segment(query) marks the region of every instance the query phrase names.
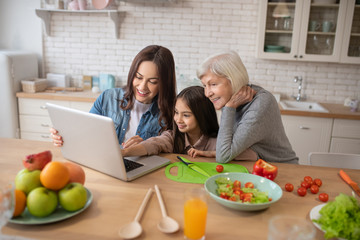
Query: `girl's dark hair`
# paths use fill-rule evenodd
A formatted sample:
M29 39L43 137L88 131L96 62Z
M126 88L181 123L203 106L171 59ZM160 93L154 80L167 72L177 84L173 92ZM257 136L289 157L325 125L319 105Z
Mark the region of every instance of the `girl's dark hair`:
M178 95L176 99L182 99L188 106L194 115L197 121L200 128L202 134L211 137L217 137L219 127L216 113L215 109L211 101L205 96L204 92L204 88L199 86L192 86L182 90ZM180 132L174 122L175 129L174 144L174 153L184 153L185 143L185 134Z
M150 45L141 50L135 57L130 68L128 75L127 86L125 87L125 91L124 100L122 100L120 105L123 110L131 109L134 104L134 100L133 81L139 67L142 62L147 61L151 61L157 66L157 70L159 75L159 91L158 95L153 99L157 101L158 106L160 110L159 124L162 128L161 131L169 129L173 129L173 118L176 95L176 82L175 65L173 56L170 50L164 47L156 45Z

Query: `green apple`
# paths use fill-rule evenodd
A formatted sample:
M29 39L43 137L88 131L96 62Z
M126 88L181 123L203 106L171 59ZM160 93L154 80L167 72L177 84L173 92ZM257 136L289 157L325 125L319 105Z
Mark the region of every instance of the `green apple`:
M82 184L75 182L67 184L63 189L60 190L58 194L59 198L59 202L62 208L63 208L68 211L76 211L84 207L87 201L87 192L85 188Z
M28 195L30 191L38 187L42 186L40 180L40 175L41 171L39 170L29 171L29 170L25 168L18 172L18 173L15 178L15 188L21 190L27 195Z
M58 205L58 200L57 195L54 191L47 189L44 187L39 187L34 189L28 194L27 199L27 208L31 215L38 217L45 217L49 215L53 212L54 212Z

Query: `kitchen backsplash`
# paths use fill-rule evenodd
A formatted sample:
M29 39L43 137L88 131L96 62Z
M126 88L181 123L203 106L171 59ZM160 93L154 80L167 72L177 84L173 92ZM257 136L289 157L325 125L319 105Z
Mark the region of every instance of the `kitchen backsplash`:
M196 67L208 56L217 52L231 49L236 51L240 54L247 69L252 83L261 85L268 90L275 93L280 93L283 98L289 98L297 93L298 84L293 82L294 76L303 76L303 92L308 100L333 103L343 103L347 97L360 99L360 70L359 65L327 63L263 60L255 58L256 41L258 14L258 0L176 0L170 1L162 0L130 0L117 2L120 11L119 38L115 37L114 24L105 13L52 13L51 28L51 36L43 35L44 52L43 59L46 73L63 73L72 75L72 86L81 86L82 75L98 75L102 73L113 74L116 78L116 86L126 85L127 75L133 57L144 47L151 44L163 45L173 52L177 68L178 88L200 83L196 78ZM41 6L46 6L44 1Z

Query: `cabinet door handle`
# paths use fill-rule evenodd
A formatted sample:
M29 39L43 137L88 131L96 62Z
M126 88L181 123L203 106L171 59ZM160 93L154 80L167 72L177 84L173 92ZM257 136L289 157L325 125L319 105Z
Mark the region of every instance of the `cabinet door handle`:
M41 135L42 138L50 138L50 136L48 135Z
M297 55L294 55L294 58L297 58Z
M49 125L47 124L43 124L42 122L41 126L44 127L49 127Z
M41 109L46 109L48 108L44 105L40 106Z
M311 129L308 127L301 126L298 128L306 130Z
M300 55L299 58L302 58L304 56Z

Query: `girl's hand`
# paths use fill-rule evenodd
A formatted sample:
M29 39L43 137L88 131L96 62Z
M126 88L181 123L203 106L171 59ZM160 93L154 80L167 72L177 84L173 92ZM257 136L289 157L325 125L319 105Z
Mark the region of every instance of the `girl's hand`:
M255 89L254 91L250 86L243 86L237 93L233 94L233 95L229 101L225 106L229 107L236 108L242 105L251 101L256 93Z
M129 139L124 143L122 143L123 148L127 148L131 146L135 145L143 141L143 140L139 135L135 135L137 136L134 136Z
M216 157L216 151L203 151L192 148L190 148L187 152L188 155L194 158L199 157Z
M59 135L57 130L53 128L50 128L49 130L51 134L51 136L54 146L59 147L61 147L63 145L63 141L62 136Z

